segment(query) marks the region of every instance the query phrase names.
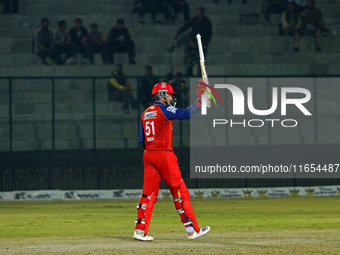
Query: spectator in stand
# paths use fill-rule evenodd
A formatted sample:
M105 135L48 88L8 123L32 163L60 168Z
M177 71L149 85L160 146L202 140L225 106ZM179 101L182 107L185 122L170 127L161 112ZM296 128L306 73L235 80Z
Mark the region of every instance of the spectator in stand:
M82 24L82 20L80 18L76 18L74 21L75 26L69 31L71 38L71 39L72 54L75 58L77 53L83 54L82 55L82 60L81 60L83 64L87 64L89 59L91 56L90 48L88 42L88 31L84 28Z
M291 35L293 38L293 47L294 51L298 52L299 50L299 46L301 23L301 18L297 10L295 2L290 2L287 9L282 15L282 30L284 34Z
M129 61L130 64L136 64L135 57L135 48L134 43L131 39L130 35L129 30L125 27L123 19L118 19L115 27L111 29L107 39L107 47L105 55L106 61L106 63L110 64L114 62L114 52L122 53L126 52L128 53Z
M141 104L146 108L147 108L154 103L150 95L150 92L155 84L159 83L159 79L153 74L152 66L148 65L145 69L145 74L143 78L142 76L141 82L139 86L139 96Z
M54 48L55 56L55 60L57 64L62 65L66 63L69 64L75 64L76 60L76 59L72 57L72 52L70 40L70 36L67 31L67 24L65 20L62 20L58 22L59 31L58 29L55 33ZM64 53L66 56L66 62L60 55Z
M18 4L19 0L3 0L3 13L17 13L18 11ZM10 8L11 7L13 8Z
M192 70L194 64L199 62L198 59L198 54L196 34L200 34L201 36L202 44L205 55L207 54L208 50L208 45L211 39L212 35L212 25L210 19L206 17L204 11L204 7L198 7L198 15L192 18L181 27L174 35L175 39L177 39L179 35L191 27L192 28L191 35L189 55L187 62L188 63L186 73L187 76L192 76L193 73Z
M272 14L280 14L284 12L287 8L288 0L264 0L262 3L262 9L264 16L265 20L269 23L271 23L270 16Z
M90 56L90 63L93 64L94 64L94 59L93 54L96 53L102 53L103 63L105 62L104 55L104 35L100 32L98 30L98 25L95 23L94 23L90 25L90 28L91 30L88 36L90 50L92 54Z
M49 26L49 19L45 18L41 20L41 28L40 28L35 32L34 37L34 52L40 57L42 65L43 64L48 66L47 57L54 59L53 46L53 32L48 28Z
M307 4L307 8L303 11L302 16L303 30L305 34L309 35L313 35L315 39L315 50L318 52L322 51L321 50L320 44L321 36L322 32L327 29L323 29L323 20L321 12L318 8L315 7L315 3L314 0L308 0Z
M135 6L134 10L138 13L138 21L140 25L145 25L144 18L145 13L151 13L152 17L153 20L155 24L159 24L161 23L159 20L159 15L160 1L158 0L136 0L135 2Z
M130 92L131 86L126 76L123 72L123 66L119 64L117 64L115 70L112 72L113 76L110 80L111 81L107 84L108 96L108 100L111 101L121 101L122 103L122 108L125 114L126 113L130 113L128 105L130 103L134 109L137 107L137 103Z

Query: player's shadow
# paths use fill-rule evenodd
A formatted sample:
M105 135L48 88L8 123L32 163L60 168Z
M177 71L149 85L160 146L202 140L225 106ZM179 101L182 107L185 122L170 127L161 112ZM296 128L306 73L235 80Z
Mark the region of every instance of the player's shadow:
M132 238L132 234L131 236L127 236L128 235L124 236L108 236L109 238L116 239L122 241L136 241Z

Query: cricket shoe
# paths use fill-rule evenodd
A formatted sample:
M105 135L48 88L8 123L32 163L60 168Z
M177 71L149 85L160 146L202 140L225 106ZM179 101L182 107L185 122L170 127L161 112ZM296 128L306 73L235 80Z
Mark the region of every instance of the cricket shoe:
M200 231L198 232L195 231L190 233L187 233L187 238L190 239L194 239L204 235L210 231L210 226L208 226L200 228Z
M154 238L148 235L145 236L144 233L145 232L137 229L136 229L133 235L133 237L135 240L144 241L153 241L154 239Z

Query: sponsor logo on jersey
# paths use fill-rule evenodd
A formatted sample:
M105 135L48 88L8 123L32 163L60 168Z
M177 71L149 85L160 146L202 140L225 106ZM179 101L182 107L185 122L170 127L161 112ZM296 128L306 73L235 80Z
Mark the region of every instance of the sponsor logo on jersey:
M167 111L169 111L173 113L176 113L177 110L178 109L172 106L168 106L170 107L167 107Z
M155 140L154 137L147 137L147 142L150 142Z
M153 111L151 112L146 112L144 115L144 119L151 119L156 118L157 111Z

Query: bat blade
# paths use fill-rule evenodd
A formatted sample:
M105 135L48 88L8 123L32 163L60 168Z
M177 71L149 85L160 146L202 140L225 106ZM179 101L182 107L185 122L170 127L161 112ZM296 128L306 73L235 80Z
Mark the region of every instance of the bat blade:
M199 54L200 60L200 65L202 77L203 82L209 85L208 75L207 72L205 62L204 53L201 40L201 35L197 33L196 37L198 45ZM203 102L204 104L206 103L207 107L210 108L211 106L211 97L206 93L204 93L202 98L202 102L204 100L207 100L207 102ZM208 88L206 89L210 92L211 90Z

